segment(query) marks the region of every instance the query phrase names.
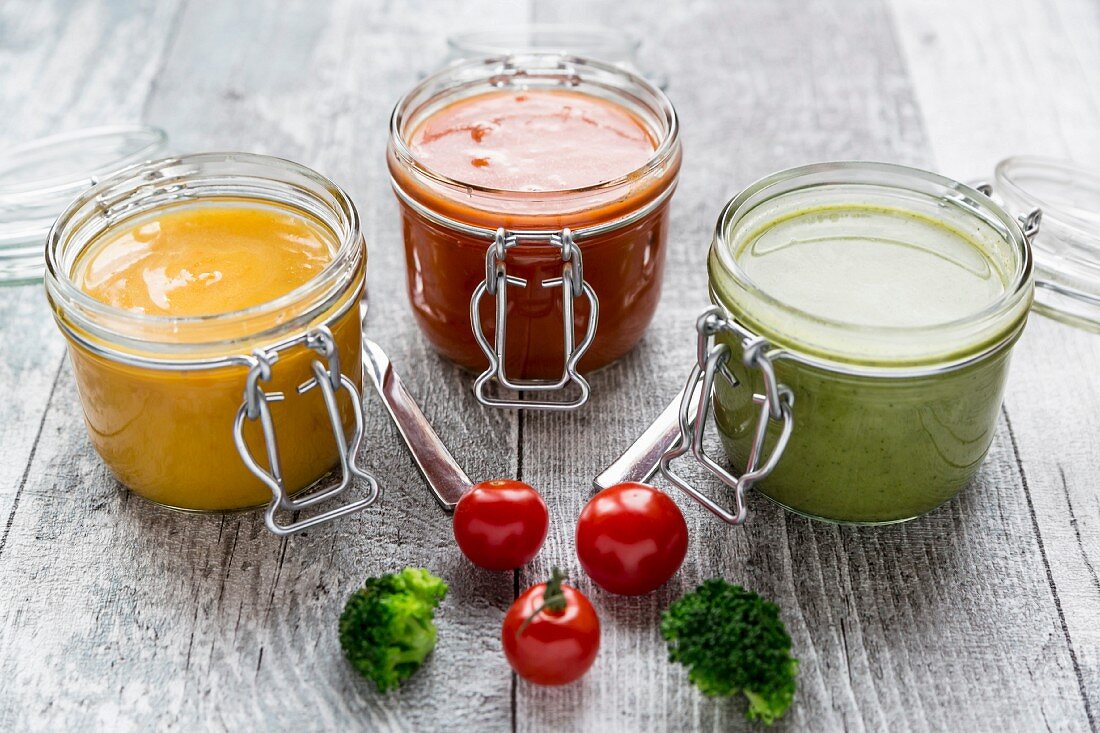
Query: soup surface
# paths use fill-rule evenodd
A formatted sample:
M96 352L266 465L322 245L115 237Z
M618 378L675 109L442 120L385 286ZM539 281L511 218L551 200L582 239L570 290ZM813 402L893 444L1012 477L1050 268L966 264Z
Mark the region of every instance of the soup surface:
M1005 292L1004 277L981 246L960 232L912 212L897 209L842 205L799 211L744 238L735 258L750 280L770 296L787 305L819 318L851 325L875 327L919 327L951 322L977 313Z
M187 317L223 314L268 302L288 293L317 276L332 259L338 243L319 223L294 210L272 204L227 199L216 202L187 203L155 210L125 225L109 229L87 248L74 269L74 279L80 288L93 298L122 309L150 315Z
M623 105L589 94L561 90L533 89L483 93L454 102L431 114L415 128L409 138L410 149L426 167L449 178L482 187L521 192L553 192L589 187L625 176L643 166L655 152L657 142L642 121Z

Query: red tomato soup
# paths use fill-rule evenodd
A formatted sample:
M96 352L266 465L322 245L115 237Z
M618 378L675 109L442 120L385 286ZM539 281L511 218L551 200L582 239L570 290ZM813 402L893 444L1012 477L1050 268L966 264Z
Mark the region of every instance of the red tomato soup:
M449 104L430 115L413 130L408 145L418 160L441 175L482 187L519 192L558 192L598 185L625 176L644 165L656 150L656 142L644 123L632 112L618 104L584 93L552 89L490 91Z
M598 300L598 321L592 344L578 364L581 372L600 368L627 353L640 339L658 304L665 258L669 202L681 167L676 115L664 94L643 80L616 67L547 54L514 59L465 62L428 78L399 102L393 118L388 163L402 215L410 299L416 319L435 349L466 368L484 370L489 363L471 328L471 297L487 277L487 256L499 228L511 237L503 262L508 277L522 279L505 288L507 301L503 367L510 380L558 379L565 365L563 287L543 282L563 277L563 251L550 237L569 229L581 254L583 278ZM477 305L480 324L489 344L497 344L495 294L488 292ZM592 316L588 298L575 296L572 329L579 344Z

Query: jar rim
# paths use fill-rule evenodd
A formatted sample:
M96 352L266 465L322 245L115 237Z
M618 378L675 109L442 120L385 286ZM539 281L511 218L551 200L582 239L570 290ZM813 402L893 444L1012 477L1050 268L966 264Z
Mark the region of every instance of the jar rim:
M549 51L534 51L474 59L460 59L427 76L399 99L390 116L390 142L392 150L400 162L436 183L449 189L477 194L494 195L504 194L512 198L537 200L548 195L560 196L564 194L584 195L616 188L642 178L663 165L676 152L679 140L679 118L670 100L662 90L641 76L617 65L581 56ZM483 83L503 74L536 78L529 70L562 73L587 69L613 75L643 90L651 99L650 110L660 117L664 124L663 134L652 155L640 167L613 179L581 187L543 191L516 191L466 182L438 173L418 159L406 142L403 127L414 100L434 85L465 72L473 72L479 69L486 71ZM448 87L427 98L432 99L455 88Z
M182 342L133 337L132 332L175 333L185 329L211 329L270 315L300 305L304 311L282 327L312 320L332 306L362 259L361 226L358 211L345 191L329 179L305 166L280 157L238 152L216 152L170 157L132 165L81 193L59 216L47 236L45 284L48 296L65 317L73 319L77 326L104 338L118 337L146 347L164 347L167 351L190 350L233 344L291 330L283 327L255 332L243 332L227 337ZM278 297L232 311L198 316L179 316L139 313L97 300L78 287L71 276L76 257L94 238L115 224L174 203L201 201L205 195L179 195L175 188L190 177L214 181L249 181L263 185L264 196L242 192L221 192L225 196L286 204L315 215L323 213L332 215L319 222L333 232L339 244L331 260L315 276ZM117 221L103 223L100 229L80 244L76 254L65 249L93 215L111 216L115 206L120 208ZM214 170L199 173L208 166ZM112 324L104 328L103 319ZM158 195L169 197L158 201Z
M737 285L759 301L804 322L880 340L902 337L940 337L988 323L1015 311L1025 301L1030 304L1033 280L1032 250L1020 222L989 197L972 187L943 176L913 167L889 163L858 161L836 161L797 166L766 176L747 187L725 205L716 224L711 250L723 270ZM916 326L866 325L825 317L788 304L755 283L737 260L728 236L737 220L757 205L772 198L766 192L771 188L815 177L823 179L806 185L865 184L882 188L920 192L915 186L923 183L939 189L943 199L949 198L966 212L989 223L990 217L1003 230L1015 255L1015 266L1001 294L977 311L953 320ZM775 347L822 364L839 364L888 369L965 361L970 352L986 352L989 339L976 338L970 351L964 349L897 360L843 355L796 340L791 345L778 338ZM996 329L996 346L1015 338L1019 332L1015 318L1002 329ZM711 292L728 311L729 306L715 289L711 275ZM860 179L860 176L892 178L890 183ZM776 191L775 196L799 188ZM908 180L915 187L905 186Z

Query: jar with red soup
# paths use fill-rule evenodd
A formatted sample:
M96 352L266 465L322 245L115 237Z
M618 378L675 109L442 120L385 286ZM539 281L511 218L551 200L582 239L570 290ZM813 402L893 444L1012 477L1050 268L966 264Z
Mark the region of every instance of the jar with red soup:
M677 182L681 159L677 115L666 95L644 79L611 64L552 53L533 53L500 58L460 61L426 78L399 101L391 118L388 164L402 219L409 296L417 322L433 346L447 358L480 374L473 386L478 400L486 406L569 410L587 402L590 387L583 374L605 366L629 352L641 338L658 304L665 260L670 200Z

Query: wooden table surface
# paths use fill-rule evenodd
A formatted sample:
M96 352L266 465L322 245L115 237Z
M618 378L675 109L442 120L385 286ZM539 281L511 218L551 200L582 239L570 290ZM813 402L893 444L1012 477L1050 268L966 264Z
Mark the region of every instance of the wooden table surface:
M884 528L840 527L806 521L753 497L749 525L732 530L678 495L692 533L691 549L679 577L648 598L615 598L595 589L578 568L571 533L594 476L671 400L693 357L692 318L705 304L705 251L720 206L739 189L768 172L819 159L874 159L926 166L960 179L988 178L997 159L1024 152L1100 161L1100 5L1093 0L962 2L943 0L529 1L265 3L256 2L8 0L0 4L0 145L85 125L141 120L167 129L176 151L239 150L276 154L316 168L348 189L360 208L370 251L368 332L387 349L427 414L473 478L518 477L540 488L551 509L551 533L536 562L516 574L476 571L458 554L449 527L378 405L371 404L367 459L388 488L380 507L283 541L266 532L258 514L188 517L129 496L110 476L88 443L68 360L39 285L0 291L0 730L276 729L681 731L746 729L740 700L705 700L667 660L656 622L666 604L703 579L721 574L779 602L802 664L797 701L779 728L806 730L1098 730L1100 719L1100 338L1036 316L1017 347L1004 410L990 454L975 483L950 503L916 522ZM400 93L443 59L445 34L474 23L592 20L634 31L643 37L643 66L664 73L683 124L684 168L674 206L665 294L654 324L635 353L592 378L594 399L575 415L480 410L471 396L469 377L433 354L414 325L406 299L398 219L383 160L389 112ZM428 664L398 694L382 697L352 672L341 655L334 627L344 600L364 576L421 564L445 576L453 588L440 612L440 641ZM604 637L600 658L581 683L545 690L516 680L501 656L498 623L517 591L542 578L553 563L568 570L601 610Z

